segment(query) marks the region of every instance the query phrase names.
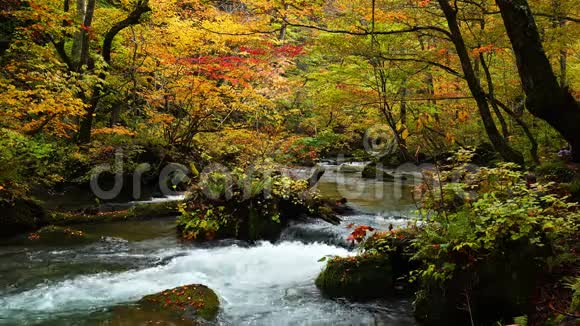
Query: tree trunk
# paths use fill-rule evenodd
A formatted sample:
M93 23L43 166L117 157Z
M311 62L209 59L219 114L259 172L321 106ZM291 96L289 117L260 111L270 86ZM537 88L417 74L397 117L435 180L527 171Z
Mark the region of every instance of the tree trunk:
M89 143L91 139L92 126L98 103L98 94L93 94L93 98L91 99L85 114L81 119L78 133L77 138L78 142L81 144Z
M74 33L74 37L71 52L71 57L74 64L76 68L80 60L81 54L82 45L83 37L83 33L82 29ZM87 0L76 0L76 17L77 23L84 24L87 7Z
M567 55L568 55L566 50L561 50L560 53L560 72L561 74L560 79L560 83L562 88L566 88L568 87L567 76Z
M552 0L552 4L551 2L553 13L553 17L551 18L553 27L556 29L561 28L565 25L565 21L562 17L566 14L562 11L561 0ZM562 88L567 87L567 52L564 48L560 50L559 64L560 66L560 84Z
M286 36L288 25L286 21L286 15L284 15L282 24L279 35L279 40L284 41L286 38ZM289 4L287 4L283 3L284 9L286 12L289 8Z
M406 82L405 81L404 85L401 90L400 113L400 120L402 124L402 125L406 127L407 121L407 98L408 90L406 86Z
M506 30L511 42L516 59L518 70L524 91L526 95L526 107L531 114L547 122L558 131L568 141L572 148L574 161L580 162L580 108L576 100L567 88L561 87L543 48L537 26L527 0L495 0L500 9Z
M479 61L482 67L487 81L488 87L488 96L493 100L490 103L499 122L502 129L502 133L507 142L509 142L508 136L510 136L509 129L505 120L498 106L494 100L495 98L495 92L491 73L485 59L483 54L479 53Z
M522 154L511 148L499 132L496 125L489 107L485 92L478 80L466 46L457 21L457 12L456 8L452 8L447 0L438 0L447 21L455 48L461 63L463 72L469 88L477 104L479 112L487 134L493 146L503 158L507 161L523 164L524 160Z
M79 72L83 65L87 65L89 61L89 50L90 46L89 33L92 23L95 8L96 0L88 0L83 23L83 28L81 32L81 50L79 60Z
M152 10L148 5L148 0L138 0L134 9L124 20L120 21L113 25L105 35L101 53L105 61L109 66L111 63L111 58L112 44L114 39L119 32L128 27L134 25L139 24L142 15ZM90 142L93 122L95 113L96 113L99 100L102 95L101 92L104 85L101 83L97 83L93 88L93 94L89 101L87 111L81 120L77 137L80 144ZM106 73L104 72L99 75L99 77L102 81L106 78ZM94 3L95 0L89 0Z

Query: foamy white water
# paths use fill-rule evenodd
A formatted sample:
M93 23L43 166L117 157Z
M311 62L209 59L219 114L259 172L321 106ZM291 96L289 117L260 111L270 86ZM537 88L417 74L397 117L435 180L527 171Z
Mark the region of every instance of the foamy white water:
M184 201L187 196L186 192L185 194L173 195L168 195L164 197L156 197L152 198L149 200L138 201L134 201L130 202L130 204L134 204L155 203L169 202L176 201Z
M69 280L39 285L34 289L0 298L0 315L6 321L15 323L19 320L29 320L32 316L64 315L81 311L93 311L126 302L136 301L145 295L182 285L196 283L206 284L219 294L223 308L222 320L236 323L255 324L268 324L262 319L275 320L280 324L296 322L298 315L305 314L303 318L314 318L313 322L334 319L333 315L341 310L340 306L332 301L321 300L312 283L324 264L318 259L327 255L350 255L346 249L320 244L304 244L296 242L284 242L277 244L263 242L254 247L233 246L207 249L175 250L170 254L183 255L172 259L165 265L118 273L104 273L77 277Z

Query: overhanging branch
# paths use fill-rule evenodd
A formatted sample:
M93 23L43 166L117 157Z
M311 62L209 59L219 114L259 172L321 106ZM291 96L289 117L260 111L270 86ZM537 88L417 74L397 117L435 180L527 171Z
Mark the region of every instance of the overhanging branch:
M287 19L283 21L290 26L306 28L334 34L343 34L359 36L382 35L390 35L408 33L418 32L427 30L436 31L445 35L450 38L451 36L450 32L442 28L435 26L413 26L408 28L392 30L388 31L366 31L358 32L346 30L335 29L331 29L319 26L296 23L289 22Z
M423 63L434 66L443 70L459 78L464 79L465 79L465 76L456 70L452 68L442 64L432 61L424 59L414 58L409 58L389 57L385 57L381 56L381 59L389 61L408 62L412 62Z
M121 31L126 28L130 26L139 24L141 19L142 15L152 10L149 6L148 0L139 0L136 4L134 9L127 17L127 18L119 22L112 26L106 34L104 38L102 51L102 55L106 63L110 65L111 57L112 43L116 35Z

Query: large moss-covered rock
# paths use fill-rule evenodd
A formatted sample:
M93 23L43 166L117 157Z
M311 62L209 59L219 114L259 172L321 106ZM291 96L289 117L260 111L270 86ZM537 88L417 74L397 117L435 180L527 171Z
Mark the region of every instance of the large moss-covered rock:
M394 294L410 294L415 290L408 280L411 271L417 268L418 263L411 259L415 252L415 248L411 245L416 236L417 229L404 228L390 231L377 232L365 239L360 248L364 252L357 256L341 258L337 257L331 259L316 280L317 287L326 295L330 297L343 297L355 300L361 300L390 297Z
M213 321L217 316L220 305L218 297L214 291L204 285L194 284L179 287L143 297L138 303L142 310L154 312L160 312L169 313L180 319L189 320L198 320Z
M165 201L167 202L149 203L143 203L135 205L129 209L129 216L137 218L151 218L162 217L177 216L179 212L177 206L179 201Z
M166 311L152 311L137 305L137 306L130 305L128 306L120 306L113 309L111 316L107 317L105 321L98 325L117 326L194 326L200 326L202 323L196 320L185 319Z
M381 255L363 255L343 258L339 257L332 258L327 264L324 270L320 273L315 282L316 285L324 295L334 298L342 297L355 300L364 300L384 297L393 292L393 286L394 282L391 263L387 256Z
M47 224L47 217L42 207L32 200L26 199L18 199L4 200L0 199L0 236L9 236L37 229Z
M192 196L180 208L181 215L178 220L177 230L184 239L200 241L229 238L235 238L243 240L277 240L282 230L293 220L297 220L307 216L321 219L336 224L340 222L332 208L328 207L316 192L311 191L311 185L308 180L296 180L282 175L278 173L249 175L238 170L233 173L214 172L204 175L203 179L191 189Z

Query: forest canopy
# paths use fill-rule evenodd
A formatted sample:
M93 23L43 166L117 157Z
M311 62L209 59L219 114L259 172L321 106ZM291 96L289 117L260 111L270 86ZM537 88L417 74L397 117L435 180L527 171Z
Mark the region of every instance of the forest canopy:
M81 177L82 171L61 172L64 167L98 162L104 153L120 148L135 152L159 145L187 162L218 161L242 166L267 159L285 163L308 164L337 153L369 160L364 141L383 144L383 152L399 156L402 161L415 161L420 153L431 157L464 146L477 146L488 142L505 160L532 166L554 157L559 150L567 147L573 160L578 160L580 110L577 103L579 84L578 1L493 0L461 1L397 0L333 1L249 0L245 1L165 0L8 0L1 5L0 44L0 118L3 166L25 165L32 159L37 167L23 166L3 175L0 183L4 189L25 189L32 184L69 181Z

